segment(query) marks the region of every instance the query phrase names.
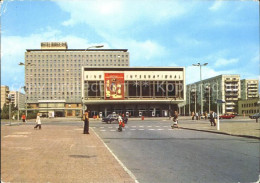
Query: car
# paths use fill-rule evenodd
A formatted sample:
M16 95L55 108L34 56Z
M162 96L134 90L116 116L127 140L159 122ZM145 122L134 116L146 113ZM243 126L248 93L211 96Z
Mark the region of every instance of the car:
M234 118L234 115L224 114L225 115L221 115L220 114L219 119L230 119Z
M257 114L251 115L248 117L252 119L260 118L260 113L255 113Z
M118 121L118 117L119 115L114 114L110 114L106 117L103 117L102 120L102 122L104 122L108 123L109 121L110 125L113 121Z

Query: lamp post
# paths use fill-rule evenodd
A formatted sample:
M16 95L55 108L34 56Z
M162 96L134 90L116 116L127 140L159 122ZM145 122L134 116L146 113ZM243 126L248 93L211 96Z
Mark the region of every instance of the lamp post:
M27 89L25 85L24 87L21 88L24 88L25 94L25 103L26 115L26 119L27 117ZM29 63L26 64L22 62L21 61L18 65L27 67L27 66L31 67L29 66L35 66L35 64ZM19 109L18 110L19 112Z
M83 69L82 76L82 83L83 81L82 86L82 90L81 88L82 92L82 117L84 113L84 110L88 110L84 108L86 108L86 106L84 106L84 72L83 74L84 70ZM103 45L96 45L88 47L85 49L85 52L91 48L101 48L105 46Z
M19 96L22 88L24 88L24 87L20 87L18 93L18 125L19 123L19 117L20 113L19 115L20 102L20 98L19 97L21 96Z
M202 63L198 63L196 64L191 64L194 66L199 66L200 68L200 87L201 93L200 91L201 97L200 96L201 100L201 111L200 111L202 115L203 113L203 98L202 83L202 71L201 67L204 66L208 65L208 63L200 64Z

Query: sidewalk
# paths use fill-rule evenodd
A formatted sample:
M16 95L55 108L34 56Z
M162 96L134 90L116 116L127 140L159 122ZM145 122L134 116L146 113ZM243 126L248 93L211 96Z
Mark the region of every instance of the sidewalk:
M99 183L134 183L134 181L113 156L104 145L102 141L97 137L90 128L90 135L82 134L83 130L81 127L69 126L43 125L41 130L34 130L32 125L9 126L3 125L1 129L1 180L6 183L7 182L46 183L51 183L84 183L88 182Z
M260 124L255 122L255 120L251 120L245 119L245 121L243 122L229 121L231 122L222 122L220 119L220 129L218 132L217 127L218 126L211 126L209 121L208 120L204 120L182 121L180 119L179 126L181 128L191 130L202 131L222 134L236 136L252 138L256 139L260 139Z

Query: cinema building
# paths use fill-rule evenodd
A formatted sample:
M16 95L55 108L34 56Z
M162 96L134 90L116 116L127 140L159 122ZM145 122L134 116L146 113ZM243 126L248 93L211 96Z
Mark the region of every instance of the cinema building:
M169 111L179 110L179 104L183 103L185 98L185 67L82 67L82 99L84 110L88 110L91 116L102 114L102 117L112 113L123 114L127 114L134 117L143 116L148 116L150 117L155 116L162 117L169 116Z

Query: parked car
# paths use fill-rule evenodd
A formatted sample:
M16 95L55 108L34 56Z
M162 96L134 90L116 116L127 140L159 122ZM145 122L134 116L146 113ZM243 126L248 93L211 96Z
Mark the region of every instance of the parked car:
M220 114L219 119L231 119L235 117L234 115L226 114L222 115L221 116Z
M104 122L108 123L109 121L110 125L113 121L118 121L118 115L114 114L110 114L106 117L103 117L102 120L102 122Z
M257 114L251 115L248 117L252 119L260 118L260 113L255 113Z
M234 114L230 114L231 117L234 118L237 116Z

